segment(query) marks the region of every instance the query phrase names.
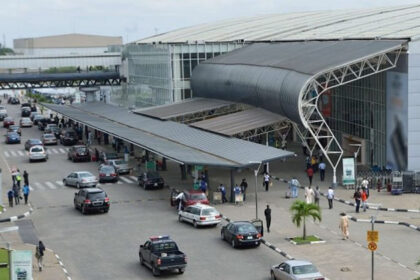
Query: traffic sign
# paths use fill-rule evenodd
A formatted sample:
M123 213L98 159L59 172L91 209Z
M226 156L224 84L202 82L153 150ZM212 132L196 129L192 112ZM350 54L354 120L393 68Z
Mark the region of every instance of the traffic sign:
M377 244L374 242L369 242L368 245L368 249L372 251L376 251L377 247Z
M370 242L378 242L379 240L379 235L378 231L373 231L373 230L371 231L367 231L367 241Z

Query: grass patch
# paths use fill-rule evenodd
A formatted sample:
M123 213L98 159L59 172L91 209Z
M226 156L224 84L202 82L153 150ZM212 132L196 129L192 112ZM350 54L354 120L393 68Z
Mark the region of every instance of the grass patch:
M0 205L0 212L3 212L3 207L4 206Z
M322 241L323 240L317 237L312 235L308 236L307 235L306 239L303 239L303 237L296 237L292 238L292 241L296 242L298 244L303 244L311 242L320 241Z

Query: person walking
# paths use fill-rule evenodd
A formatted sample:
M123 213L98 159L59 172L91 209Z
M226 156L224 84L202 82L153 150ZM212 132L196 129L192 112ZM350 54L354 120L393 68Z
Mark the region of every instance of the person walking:
M264 182L265 190L268 191L269 189L270 180L270 176L267 172L265 173L264 174Z
M321 181L324 181L325 177L325 173L326 165L322 160L319 164L320 178Z
M184 197L185 198L184 192L180 192L175 198L178 203L178 211L181 211L183 208Z
M349 239L349 221L347 216L344 212L340 214L341 216L340 220L339 229L341 229L343 237L343 240L348 239Z
M313 203L314 201L314 192L311 186L307 187L305 187L305 195L306 203L309 204Z
M241 190L243 194L243 200L246 201L246 192L248 185L245 178L243 178L241 184L240 183Z
M367 195L366 190L362 190L361 195L361 199L363 211L366 212L367 206Z
M205 180L200 180L200 190L207 195L207 184Z
M354 194L353 197L355 199L356 209L355 207L356 213L359 213L360 204L361 200L361 195L360 188L357 188L357 189Z
M45 247L42 241L39 241L38 247L37 245L36 248L35 256L37 260L38 264L39 271L42 271L43 265L43 259L45 248Z
M265 217L266 221L267 232L270 232L271 220L271 209L268 204L264 212Z
M334 191L331 186L330 186L328 190L327 196L329 207L329 209L332 209L333 207Z
M25 205L27 205L28 199L28 198L30 191L29 185L25 184L23 188L24 199Z
M29 187L29 175L27 171L25 170L24 169L23 177L24 181L24 185L28 185Z
M319 206L319 202L320 198L321 195L319 190L319 186L316 186L316 189L314 191L314 195L315 203L318 207Z
M226 189L224 185L222 184L220 184L219 187L219 191L221 192L222 196L222 203L223 203L227 202L226 195Z
M306 170L308 178L309 178L309 184L311 187L312 183L313 175L314 175L314 171L312 167L310 165L310 168L309 166L307 170Z
M298 180L297 181L296 177L293 177L291 181L290 179L289 186L290 190L291 188L291 197L293 198L297 198L298 196L298 188L300 184Z
M14 184L12 188L13 189L13 193L15 201L15 205L18 205L20 201L19 198L20 189L17 184Z
M18 174L16 176L16 182L20 190L21 185L22 177L18 168L17 172Z
M14 193L13 189L10 189L7 194L8 195L9 207L13 207L13 203Z

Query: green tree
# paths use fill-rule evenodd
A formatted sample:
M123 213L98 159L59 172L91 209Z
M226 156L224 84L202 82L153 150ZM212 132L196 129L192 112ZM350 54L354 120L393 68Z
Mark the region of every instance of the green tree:
M321 221L321 210L319 206L315 204L312 203L308 204L306 202L299 200L295 200L291 207L290 206L290 210L292 213L292 222L299 228L303 222L303 238L305 241L306 237L306 218L308 217L312 217L314 221L318 220Z
M2 46L4 45L0 44L0 55L3 55L14 54L14 51L12 49L4 47Z

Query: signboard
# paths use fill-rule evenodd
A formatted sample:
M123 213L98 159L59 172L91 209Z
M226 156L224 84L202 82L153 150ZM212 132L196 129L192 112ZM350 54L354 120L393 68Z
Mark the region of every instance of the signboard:
M9 280L10 278L10 273L9 268L10 270L9 263L9 250L8 250L4 248L0 248L0 279L5 280Z
M370 242L378 242L379 240L379 235L378 231L367 231L367 241Z
M343 185L354 185L355 183L355 164L354 159L353 157L349 157L347 158L343 158L342 162L343 166Z
M13 250L15 251L11 251L11 279L14 280L32 280L32 251L30 250Z
M372 251L376 251L377 247L377 244L374 242L369 242L368 245L368 249Z

